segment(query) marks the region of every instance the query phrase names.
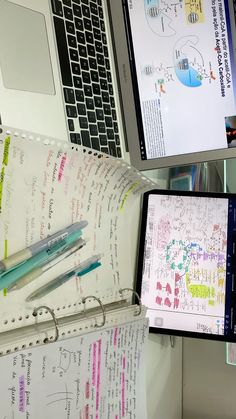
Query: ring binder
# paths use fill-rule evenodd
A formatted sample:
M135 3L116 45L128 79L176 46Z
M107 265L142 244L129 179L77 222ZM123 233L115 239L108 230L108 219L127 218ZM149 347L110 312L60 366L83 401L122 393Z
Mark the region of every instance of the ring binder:
M55 336L54 340L50 340L50 342L48 338L46 338L44 339L44 343L52 343L57 341L59 336L58 322L55 315L53 311L50 307L43 305L34 309L32 314L36 317L37 316L37 312L41 309L44 309L48 311L51 315L52 316L55 327Z
M126 291L131 291L136 297L138 301L139 307L139 311L133 315L138 316L141 314L142 308L142 302L139 295L136 291L131 288L124 288L119 290L120 295L122 296L123 292Z
M95 296L90 295L90 296L85 297L82 299L82 303L85 304L86 300L90 298L92 298L96 300L100 306L102 311L103 316L103 320L101 324L98 325L97 323L93 326L96 327L103 327L105 325L106 321L106 315L104 307L100 299ZM86 311L84 307L84 312Z

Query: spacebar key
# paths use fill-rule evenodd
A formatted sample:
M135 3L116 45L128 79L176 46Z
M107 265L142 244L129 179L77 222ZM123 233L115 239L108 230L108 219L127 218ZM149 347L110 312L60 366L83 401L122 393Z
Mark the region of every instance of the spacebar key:
M55 16L53 17L54 21L55 31L59 57L60 67L61 71L62 81L65 86L68 86L73 87L71 72L69 58L67 46L66 35L65 29L64 22L63 20Z

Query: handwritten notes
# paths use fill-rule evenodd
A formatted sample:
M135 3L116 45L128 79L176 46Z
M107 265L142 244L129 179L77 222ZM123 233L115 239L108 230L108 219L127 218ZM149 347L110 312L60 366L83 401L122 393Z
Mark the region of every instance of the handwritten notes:
M133 269L130 256L133 243L129 243L130 231L137 226L139 215L139 199L142 192L153 187L149 180L145 180L137 170L118 159L110 158L106 155L94 153L90 150L54 140L45 139L35 135L4 129L0 136L0 171L1 175L0 192L0 259L28 246L68 225L83 219L88 220L88 225L83 232L83 237L90 239L86 246L75 255L68 258L30 284L18 291L0 295L0 331L23 326L33 321L31 314L33 309L32 303L25 303L26 297L33 291L59 274L95 254L103 254L102 267L84 277L73 279L52 293L37 301L36 305L47 304L56 311L58 315L66 315L78 311L82 297L92 294L99 297L105 304L119 298L118 288L132 286L133 278Z
M171 329L175 328L203 333L209 333L222 334L224 326L226 267L226 257L228 200L215 198L162 195L150 195L149 198L146 236L145 263L143 278L143 303L150 308L150 317L154 325Z
M148 330L147 319L133 320L128 323L115 326L67 340L24 351L1 358L0 363L1 375L5 379L0 381L1 403L1 417L6 419L15 418L49 419L54 418L61 419L88 418L99 419L119 419L123 418L146 419L145 402L145 390L144 351Z

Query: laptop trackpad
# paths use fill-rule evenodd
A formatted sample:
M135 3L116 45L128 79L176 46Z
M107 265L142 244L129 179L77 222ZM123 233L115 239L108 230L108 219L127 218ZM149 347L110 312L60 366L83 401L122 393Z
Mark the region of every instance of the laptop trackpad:
M6 88L49 94L55 94L55 90L48 43L45 20L42 14L4 0L0 2L1 7L0 20L0 61L3 83Z

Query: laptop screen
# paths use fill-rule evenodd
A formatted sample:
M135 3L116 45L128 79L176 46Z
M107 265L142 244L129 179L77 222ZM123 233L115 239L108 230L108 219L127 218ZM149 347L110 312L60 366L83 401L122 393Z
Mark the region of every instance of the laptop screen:
M186 336L212 338L222 340L236 341L236 283L235 279L236 263L236 195L230 194L214 194L191 192L173 192L160 190L147 192L144 196L142 224L138 270L137 291L140 295L143 303L148 309L151 331Z
M235 94L236 85L235 50L236 39L234 10L236 6L232 0L219 1L213 0L205 1L199 0L191 1L127 0L126 2L130 50L140 135L140 158L144 161L166 157L176 157L184 155L186 164L192 161L204 161L216 158L216 156L202 155L196 159L187 157L197 153L225 150L236 146L236 117ZM175 159L168 163L175 164ZM181 162L177 159L176 164Z

